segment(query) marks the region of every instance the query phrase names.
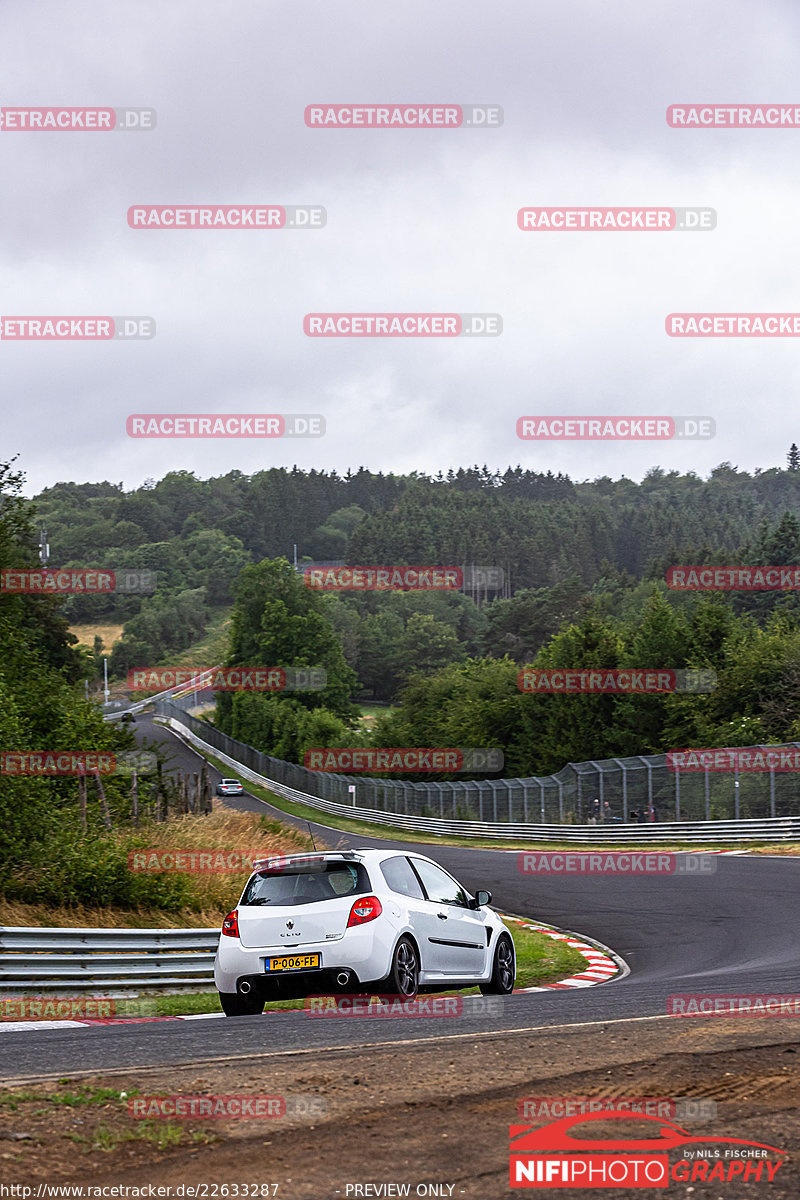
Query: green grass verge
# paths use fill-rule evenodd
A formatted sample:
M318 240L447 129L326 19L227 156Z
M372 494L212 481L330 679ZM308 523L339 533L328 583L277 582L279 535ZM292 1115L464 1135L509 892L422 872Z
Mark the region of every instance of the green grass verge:
M394 711L393 706L386 704L379 704L366 702L357 704L361 714L361 720L362 724L367 725L371 724L380 715L388 715Z
M0 1093L0 1104L11 1111L15 1111L20 1103L33 1101L70 1107L77 1107L103 1105L117 1101L121 1098L121 1093L115 1089L106 1087L79 1087L73 1092L64 1092L42 1093L27 1089L23 1089L11 1092ZM123 1095L135 1095L139 1092L135 1089ZM70 1080L64 1080L59 1083L68 1083Z
M229 647L229 628L232 617L232 607L228 605L212 606L204 635L197 641L183 650L166 654L155 663L151 664L154 669L173 669L201 671L222 663L227 655ZM143 693L137 698L144 698L147 693Z
M124 1092L114 1088L77 1086L74 1090L45 1092L22 1088L0 1092L0 1112L6 1114L17 1113L21 1106L38 1105L32 1113L25 1107L21 1115L52 1120L59 1109L101 1108L113 1119L123 1118L124 1124L113 1126L100 1124L84 1133L72 1130L60 1133L61 1137L72 1142L85 1153L95 1150L110 1151L123 1144L140 1141L148 1142L156 1149L163 1150L171 1146L205 1144L218 1140L216 1134L186 1129L175 1122L159 1120L143 1120L135 1122L133 1126L127 1124L127 1100L139 1094L139 1089L134 1087ZM35 1143L41 1143L42 1125L33 1121L31 1139ZM68 1077L58 1080L59 1087L68 1087L72 1082ZM88 1112L78 1123L90 1125Z

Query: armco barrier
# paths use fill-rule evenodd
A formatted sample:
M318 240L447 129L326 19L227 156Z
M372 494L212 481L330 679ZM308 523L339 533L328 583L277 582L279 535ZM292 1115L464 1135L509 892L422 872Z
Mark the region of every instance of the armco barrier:
M652 822L642 824L606 824L588 825L533 823L524 821L490 822L471 819L436 818L335 802L292 787L259 772L212 743L223 741L268 761L278 763L209 726L181 712L180 717L170 716L167 724L179 735L202 751L214 755L243 779L262 785L278 795L329 814L410 831L416 830L466 838L551 842L644 843L737 843L747 840L775 841L800 839L800 816L736 821ZM311 776L315 774L292 764L280 763ZM198 733L198 729L209 736L208 741Z
M119 990L145 988L180 988L212 985L214 959L220 930L196 929L121 929L0 927L0 994L13 991L30 993Z

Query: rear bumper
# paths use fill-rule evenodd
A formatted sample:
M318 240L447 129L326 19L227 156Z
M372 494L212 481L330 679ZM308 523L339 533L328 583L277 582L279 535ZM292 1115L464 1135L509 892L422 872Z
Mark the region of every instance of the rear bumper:
M237 938L221 937L214 968L215 986L222 992L236 992L240 981L245 977L265 990L277 982L299 979L321 989L328 987L338 971L346 970L351 972L358 983L374 982L386 978L390 969L394 937L386 944L366 927L349 929L343 937L335 941L308 943L298 946L283 945L253 949L245 949ZM320 954L321 968L281 973L267 973L265 967L267 957L293 953Z

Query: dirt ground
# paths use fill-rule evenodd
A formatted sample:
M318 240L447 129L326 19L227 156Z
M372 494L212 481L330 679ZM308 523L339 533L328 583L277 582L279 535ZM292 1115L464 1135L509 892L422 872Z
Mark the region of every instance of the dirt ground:
M640 1097L717 1102L716 1116L703 1120L666 1116L693 1133L741 1138L776 1146L789 1153L773 1182L671 1183L667 1193L707 1200L766 1195L777 1200L800 1196L800 1038L792 1020L683 1020L665 1018L520 1033L457 1037L433 1043L267 1055L180 1068L136 1070L58 1081L33 1080L0 1090L0 1184L172 1184L205 1182L210 1196L227 1194L218 1185L275 1184L280 1200L315 1200L404 1194L380 1184L411 1185L409 1194L490 1200L508 1195L508 1127L512 1124L542 1124L542 1118L525 1120L518 1105L528 1097ZM283 1095L296 1115L271 1119L134 1120L117 1092L147 1095ZM12 1093L75 1096L81 1091L94 1102L67 1104L41 1099L21 1099L15 1111L8 1102ZM616 1197L664 1195L664 1189L612 1190ZM560 1197L584 1195L589 1189L559 1188ZM644 1136L639 1122L625 1133Z

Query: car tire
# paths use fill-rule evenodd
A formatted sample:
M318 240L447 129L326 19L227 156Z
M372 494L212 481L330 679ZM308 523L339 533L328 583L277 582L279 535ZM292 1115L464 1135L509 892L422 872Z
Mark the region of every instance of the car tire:
M411 938L401 936L393 952L391 969L384 983L389 994L401 996L407 999L414 999L418 993L420 964L418 951Z
M219 1000L224 1013L227 1017L257 1015L263 1013L265 999L257 993L251 993L247 995L242 995L238 993L229 993L219 992Z
M501 934L496 944L493 961L492 975L488 982L479 984L482 995L507 995L513 991L515 976L515 964L513 944L509 935Z

